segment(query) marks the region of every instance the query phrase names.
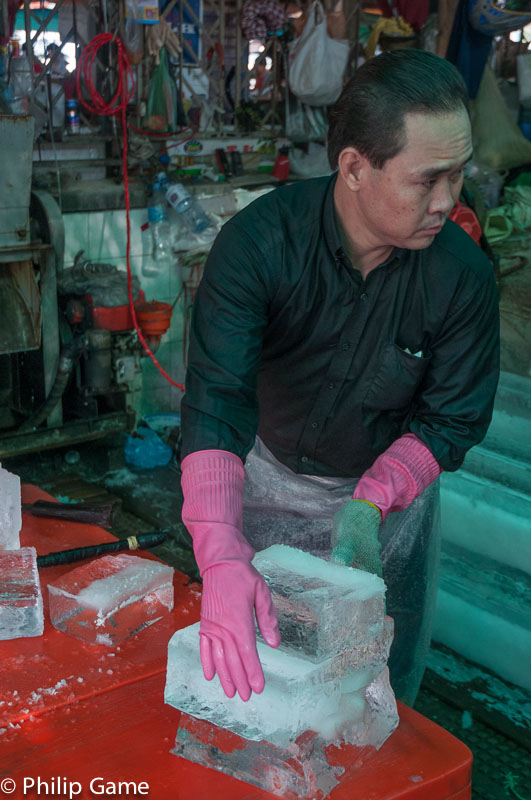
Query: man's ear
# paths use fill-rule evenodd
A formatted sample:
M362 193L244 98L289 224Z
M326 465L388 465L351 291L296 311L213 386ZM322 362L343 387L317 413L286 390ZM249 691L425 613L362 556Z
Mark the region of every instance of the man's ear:
M348 188L352 191L359 191L361 181L367 166L367 160L355 147L346 147L340 152L338 160L338 169L342 179Z

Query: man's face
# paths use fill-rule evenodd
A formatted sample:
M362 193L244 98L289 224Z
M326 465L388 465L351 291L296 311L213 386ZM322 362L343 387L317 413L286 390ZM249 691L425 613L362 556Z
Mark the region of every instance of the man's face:
M471 129L467 112L463 111L440 114L410 113L404 116L406 144L400 153L387 161L381 170L366 164L360 184L360 201L367 232L375 244L396 246L409 249L421 249L429 246L442 227L459 196L463 180L463 167L472 155Z

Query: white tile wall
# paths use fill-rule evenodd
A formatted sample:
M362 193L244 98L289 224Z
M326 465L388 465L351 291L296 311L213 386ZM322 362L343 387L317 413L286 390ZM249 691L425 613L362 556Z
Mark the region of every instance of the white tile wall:
M95 261L114 263L122 260L125 268L126 240L126 216L123 210L103 211L63 214L65 229L65 267L71 266L78 251L84 249L84 256ZM131 256L149 255L151 248L151 235L149 230L142 232L141 227L147 220L147 209L132 209L130 214L131 232Z

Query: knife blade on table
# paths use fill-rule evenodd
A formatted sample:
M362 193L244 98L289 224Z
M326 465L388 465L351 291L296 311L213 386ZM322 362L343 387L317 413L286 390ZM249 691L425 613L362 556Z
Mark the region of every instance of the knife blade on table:
M22 510L36 516L108 527L113 525L122 503L118 500L95 504L83 503L65 503L43 500L38 500L33 503L22 503Z

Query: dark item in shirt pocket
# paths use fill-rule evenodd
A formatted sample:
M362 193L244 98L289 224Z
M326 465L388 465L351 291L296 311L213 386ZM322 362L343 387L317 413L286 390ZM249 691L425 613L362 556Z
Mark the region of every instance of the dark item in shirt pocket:
M362 407L368 410L391 411L397 409L404 409L412 404L430 361L432 355L417 356L407 353L393 342L387 342L383 349L379 366L363 400Z

